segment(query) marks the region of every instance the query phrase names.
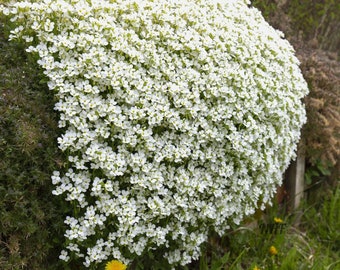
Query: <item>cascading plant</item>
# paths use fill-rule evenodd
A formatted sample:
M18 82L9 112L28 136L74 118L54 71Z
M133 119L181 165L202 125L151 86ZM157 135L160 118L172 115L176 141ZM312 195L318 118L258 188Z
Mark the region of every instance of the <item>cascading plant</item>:
M149 250L164 250L164 256L172 266L185 265L199 257L201 244L207 240L208 232L213 230L221 235L233 224L238 224L246 216L269 203L282 179L282 175L294 156L301 128L306 119L304 106L301 101L308 91L292 47L281 33L267 24L259 11L244 0L53 0L21 1L1 6L1 10L15 25L9 39L27 42L27 51L38 56L38 62L47 78L49 88L54 91L58 101L55 106L60 116L59 126L64 131L58 140L59 148L68 153L69 169L66 173L53 172L54 195L63 195L74 207L74 214L65 218L68 228L65 234L67 245L59 257L67 261L71 254L82 259L86 267L114 259L127 263Z

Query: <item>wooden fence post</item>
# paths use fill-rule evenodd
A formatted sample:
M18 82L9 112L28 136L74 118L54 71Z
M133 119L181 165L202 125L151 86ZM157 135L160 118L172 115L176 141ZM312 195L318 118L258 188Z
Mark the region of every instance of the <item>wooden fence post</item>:
M295 161L291 163L286 174L286 180L285 178L289 202L288 203L290 210L294 210L299 207L300 203L304 196L304 185L305 179L304 181L305 167L305 152L304 143L300 141L297 152L297 157Z

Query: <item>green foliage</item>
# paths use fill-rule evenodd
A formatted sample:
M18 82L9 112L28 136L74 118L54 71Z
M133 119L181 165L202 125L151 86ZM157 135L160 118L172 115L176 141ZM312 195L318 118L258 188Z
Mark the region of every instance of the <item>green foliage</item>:
M318 179L319 182L322 177L323 177L332 175L331 174L331 171L332 165L330 164L325 165L324 162L319 161L318 160L314 166L310 166L306 169L305 176L305 181L307 185L310 185L317 180L314 179Z
M289 11L291 16L296 24L299 24L300 29L305 31L309 33L317 28L322 21L323 17L329 15L330 19L335 19L339 11L340 5L338 1L334 0L321 0L323 1L315 0L289 0Z
M323 1L315 0L290 0L288 6L288 13L295 28L302 31L305 37L310 38L317 38L321 47L331 50L339 49L340 41L340 34L338 30L340 23L340 2L336 0L321 0Z
M209 270L218 270L225 269L225 267L229 264L231 259L230 257L230 253L226 248L226 246L222 239L215 235L210 237L210 240L205 246L201 256L200 257L199 261L192 264L191 265L190 269Z
M21 44L8 43L5 38L5 21L0 17L0 155L0 269L6 270L13 269L61 269L58 258L63 228L63 217L64 213L63 202L60 198L54 198L51 193L52 186L50 176L61 158L56 145L56 137L58 133L53 106L54 102L53 93L49 92L46 86L39 84L40 72L36 64L28 60Z
M264 213L261 218L246 221L243 227L232 229L229 234L222 238L216 237L211 237L211 244L215 252L222 249L225 256L225 260L221 269L241 270L246 269L278 269L282 270L299 269L335 269L336 263L340 260L340 255L336 248L339 244L339 231L338 233L339 224L340 194L339 189L329 198L329 201L310 208L304 214L302 218L305 222L304 224L307 234L294 225L296 218L300 215L293 213L284 218L275 221L274 218L278 216L282 217L284 212L278 205L270 208ZM219 258L212 256L211 247L202 256L199 266L191 269L198 269L202 270L213 269L214 262L218 262ZM284 230L262 231L260 224L266 225L281 224L285 225ZM269 252L271 246L275 247L278 254L274 255ZM317 216L316 211L320 207L322 208ZM308 228L316 226L315 231ZM324 221L320 222L323 217L326 217ZM325 237L326 241L320 238Z
M289 0L285 1L269 0L262 1L258 0L251 0L252 4L260 10L266 19L272 22L274 21L279 24L278 28L286 27L284 24L290 23L293 30L291 34L294 35L300 35L302 32L303 37L309 40L313 39L319 43L319 47L331 51L338 51L340 48L340 33L338 30L340 26L340 2L336 0ZM276 17L279 13L284 13L289 20L279 23Z
M318 241L329 247L330 249L335 250L340 246L340 230L339 232L340 224L340 188L338 187L334 192L330 194L320 203L315 207L311 207L306 210L305 216L305 226L308 227L308 233L311 235L317 236Z
M146 267L151 270L164 270L171 269L171 266L164 257L163 257L161 252L154 250L150 250L146 252L145 252L140 256L135 259L129 267L128 269L135 270L142 270L146 268ZM183 270L187 270L186 266L185 268L184 266Z
M281 269L283 270L287 270L294 269L296 266L296 261L299 256L295 247L291 248L293 249L290 249L285 257L285 261L284 259L281 265Z
M257 8L261 11L263 16L267 19L272 15L274 14L277 9L277 5L275 1L271 0L251 0L252 5Z
M303 30L305 34L311 34L316 28L319 22L320 16L324 10L324 5L323 1L297 0L290 0L289 3L289 14L292 19L294 24L301 30Z

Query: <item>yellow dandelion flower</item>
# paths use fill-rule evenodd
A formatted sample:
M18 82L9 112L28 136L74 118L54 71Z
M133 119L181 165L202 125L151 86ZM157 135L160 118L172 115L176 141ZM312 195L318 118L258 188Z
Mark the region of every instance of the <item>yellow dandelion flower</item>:
M275 246L271 246L269 249L269 253L273 256L277 255L278 253L278 251Z
M121 262L117 260L113 260L109 262L106 265L105 270L126 270L127 266Z
M262 270L260 268L255 265L253 269L254 270Z
M275 217L274 220L275 223L283 223L283 220L280 218Z

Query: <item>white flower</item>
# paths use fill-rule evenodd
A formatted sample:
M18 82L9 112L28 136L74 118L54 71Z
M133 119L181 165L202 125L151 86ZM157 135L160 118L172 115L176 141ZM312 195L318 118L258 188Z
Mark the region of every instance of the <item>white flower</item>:
M59 259L60 259L67 262L70 258L68 255L67 251L64 250L60 252L62 253L59 255Z
M54 106L60 116L59 125L64 131L58 139L59 148L69 154L70 169L63 175L53 171L52 182L56 187L52 194L61 195L76 205L78 214L65 220L66 225L67 249L84 260L86 268L110 257L129 263L131 254L141 255L146 250L165 247L168 251L164 256L175 268L177 264L185 265L198 258L201 244L206 241L210 228L222 235L233 223L238 224L247 215L254 213L256 207L263 208L271 199L290 161L294 157L301 126L306 120L304 108L300 100L307 92L307 85L302 76L293 49L280 33L269 26L257 10L248 6L250 1L236 0L231 1L213 0L202 1L130 0L119 1L99 0L46 0L33 3L26 1L10 4L8 8L0 7L0 11L18 24L11 32L11 39L21 38L30 45L26 51L39 55L39 64L49 80L48 85L58 100ZM60 259L69 260L68 254L64 250ZM126 254L120 251L129 249Z

